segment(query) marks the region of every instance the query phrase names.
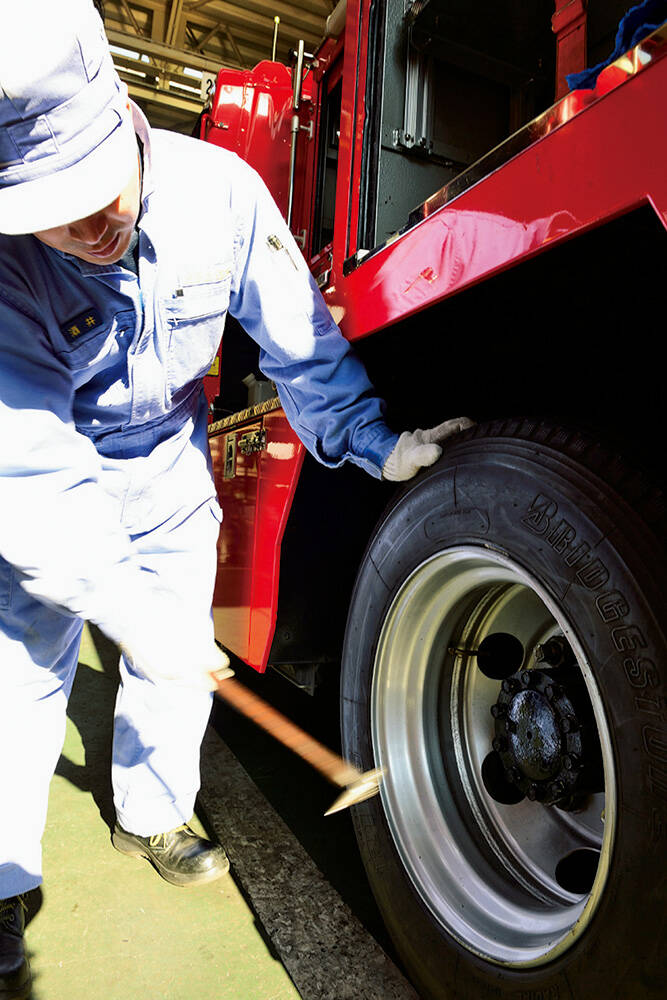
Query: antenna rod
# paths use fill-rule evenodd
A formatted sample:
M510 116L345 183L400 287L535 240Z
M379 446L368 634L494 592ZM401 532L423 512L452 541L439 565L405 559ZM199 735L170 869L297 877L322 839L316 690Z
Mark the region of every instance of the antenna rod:
M280 17L276 15L274 18L274 29L272 51L272 61L276 61L276 54L278 34L278 29L280 22Z
M298 44L296 65L293 69L293 112L291 122L291 138L289 172L287 223L288 227L291 227L293 202L296 159L296 149L299 130L299 110L301 98L303 76L304 50L305 44L302 38Z

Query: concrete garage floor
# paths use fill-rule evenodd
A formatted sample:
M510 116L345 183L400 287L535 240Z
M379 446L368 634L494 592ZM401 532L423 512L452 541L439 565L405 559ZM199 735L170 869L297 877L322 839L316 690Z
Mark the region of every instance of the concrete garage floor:
M165 883L145 861L122 856L111 847L110 831L113 815L109 772L112 716L117 682L116 651L99 633L85 629L77 678L69 705L66 741L52 786L44 843L44 885L29 896L29 925L25 934L34 978L32 1000L299 1000L300 994L272 949L248 902L231 875L207 886L183 890Z

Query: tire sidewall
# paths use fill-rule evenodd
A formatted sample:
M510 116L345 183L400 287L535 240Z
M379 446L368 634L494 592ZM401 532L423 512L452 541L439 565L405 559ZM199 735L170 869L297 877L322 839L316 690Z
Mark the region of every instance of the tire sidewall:
M426 997L492 997L538 1000L600 996L657 996L664 984L659 933L663 904L661 892L666 828L667 744L661 710L664 700L664 635L653 611L664 603L654 539L638 517L589 470L567 455L517 439L474 440L462 441L448 450L438 465L400 493L381 522L364 559L353 596L345 642L342 691L343 749L362 770L375 765L370 736L370 700L374 659L383 622L401 585L417 566L447 548L471 545L500 552L539 583L575 630L598 686L611 736L618 794L617 821L610 872L600 903L585 933L556 962L531 970L507 970L475 957L441 930L417 895L396 854L379 796L355 808L355 826L373 890L408 968Z

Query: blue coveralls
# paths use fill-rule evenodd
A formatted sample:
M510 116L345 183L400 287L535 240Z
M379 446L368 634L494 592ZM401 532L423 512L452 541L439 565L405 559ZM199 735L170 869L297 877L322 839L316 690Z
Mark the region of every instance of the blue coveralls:
M156 581L163 595L174 595L162 627L180 636L213 635L210 606L216 565L215 546L221 515L212 480L201 381L217 350L228 310L260 345L260 368L276 382L288 419L313 455L332 467L350 459L377 477L397 438L382 421L382 404L334 323L279 213L258 176L233 154L190 138L151 130L135 106L135 127L145 149L138 276L118 265L90 265L46 246L31 236L0 236L0 808L0 899L28 890L41 882L41 847L49 784L62 746L66 704L75 671L83 620L91 620L117 643L155 612ZM199 782L199 747L210 710L211 695L179 683L146 681L123 657L115 717L112 776L117 817L124 829L145 836L170 829L190 819Z

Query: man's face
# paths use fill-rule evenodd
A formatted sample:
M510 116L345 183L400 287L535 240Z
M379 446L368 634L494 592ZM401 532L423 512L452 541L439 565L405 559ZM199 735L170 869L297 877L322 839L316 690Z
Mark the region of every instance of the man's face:
M37 238L47 245L92 264L108 264L117 262L127 250L139 214L140 198L140 171L139 160L137 156L137 167L130 180L118 197L103 209L84 218L65 225L34 233Z

